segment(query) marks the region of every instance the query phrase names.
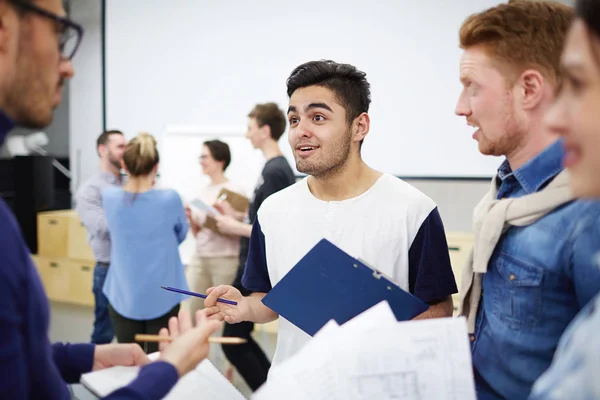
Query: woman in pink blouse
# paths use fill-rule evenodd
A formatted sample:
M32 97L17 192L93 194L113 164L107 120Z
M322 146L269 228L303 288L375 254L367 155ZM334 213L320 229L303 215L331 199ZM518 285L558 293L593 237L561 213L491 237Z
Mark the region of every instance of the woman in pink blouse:
M189 263L186 274L190 290L199 293L205 293L209 287L221 285L230 285L233 281L237 272L240 241L239 237L220 234L205 226L208 213L195 209L186 208L186 212L189 218L191 230L196 239L196 250ZM204 142L200 158L200 164L204 174L210 178L211 182L199 192L198 198L206 204L215 204L222 189L227 189L241 194L245 194L244 188L239 184L231 181L223 174L231 162L231 154L228 144L218 140L213 140ZM203 308L203 299L191 297L186 300L186 306L194 313L199 309Z

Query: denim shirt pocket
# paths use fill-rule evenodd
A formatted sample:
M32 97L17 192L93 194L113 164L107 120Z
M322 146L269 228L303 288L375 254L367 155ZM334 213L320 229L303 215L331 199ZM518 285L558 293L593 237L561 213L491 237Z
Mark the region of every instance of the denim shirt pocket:
M542 310L542 283L544 272L542 268L527 263L505 253L501 253L497 260L493 288L493 311L495 316L507 324L513 329L533 328L540 325Z

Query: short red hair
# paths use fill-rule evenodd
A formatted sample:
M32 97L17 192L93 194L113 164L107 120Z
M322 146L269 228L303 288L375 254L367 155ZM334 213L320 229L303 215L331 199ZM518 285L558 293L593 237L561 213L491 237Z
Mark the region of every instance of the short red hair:
M560 60L568 30L574 18L574 12L573 8L560 3L549 1L521 1L517 0L490 8L482 12L469 16L464 22L460 30L460 48L465 49L482 46L508 80L513 82L525 70L531 68L537 69L556 86L561 84Z

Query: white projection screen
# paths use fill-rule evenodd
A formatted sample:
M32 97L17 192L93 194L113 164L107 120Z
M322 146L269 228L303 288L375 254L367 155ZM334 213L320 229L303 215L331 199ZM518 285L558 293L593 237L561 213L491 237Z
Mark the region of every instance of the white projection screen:
M255 103L274 101L287 110L286 78L296 66L309 60L328 59L352 64L366 72L372 88L371 129L362 149L364 159L374 168L403 177L491 177L500 162L499 158L480 156L476 143L471 137L473 129L453 113L461 88L458 77L458 68L461 51L458 45L458 29L468 15L499 3L492 0L421 0L417 1L379 0L308 0L293 3L276 0L237 1L225 0L106 0L106 110L107 128L122 129L130 137L145 130L161 138L169 125L220 126L246 126L248 113ZM280 141L284 152L292 160L286 136Z

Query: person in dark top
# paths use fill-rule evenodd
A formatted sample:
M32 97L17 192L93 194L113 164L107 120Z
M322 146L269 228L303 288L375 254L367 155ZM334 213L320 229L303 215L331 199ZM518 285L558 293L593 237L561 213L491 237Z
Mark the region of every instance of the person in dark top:
M196 328L190 329L191 320L182 312L180 321L175 316L159 334L179 337L171 343L162 343L160 359L152 363L138 344L49 343L50 308L43 286L15 217L4 201L0 199L0 316L0 397L4 399L24 400L31 399L72 399L66 383L78 383L83 373L121 365L141 365L140 373L132 382L108 395L105 399L126 399L151 400L163 398L184 374L192 370L208 353L208 336L219 329L220 323L206 320L199 311ZM74 75L72 60L82 37L83 28L68 18L61 0L14 0L1 3L0 12L0 24L3 30L0 39L0 147L11 129L16 125L41 130L52 122L54 109L60 104L63 84Z
M226 234L237 235L241 237L238 272L232 285L246 295L251 293L243 287L241 281L244 270L249 249L249 242L252 226L262 202L272 194L295 183L295 176L290 165L279 149L278 141L285 131L286 125L286 117L282 110L274 103L257 104L249 114L248 129L246 136L251 142L254 147L260 149L267 160L253 194L249 207L247 216L237 212L226 202L217 203L215 207L219 209L225 216L217 218L219 230ZM244 322L237 324L225 324L223 336L243 337L249 341L245 344L233 346L223 345L223 350L227 358L236 368L251 389L255 392L266 380L271 363L264 352L251 336L254 326L254 322Z

